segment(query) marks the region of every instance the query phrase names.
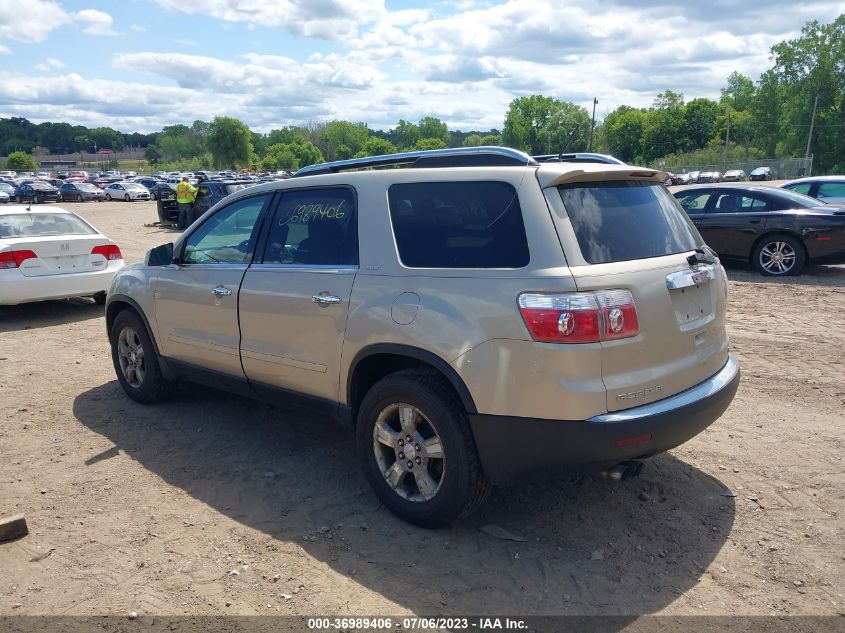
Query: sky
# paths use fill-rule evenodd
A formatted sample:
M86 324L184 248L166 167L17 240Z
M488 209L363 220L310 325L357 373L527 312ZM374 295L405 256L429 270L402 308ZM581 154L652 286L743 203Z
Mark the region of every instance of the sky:
M95 127L107 125L125 132L161 130L162 126L225 115L239 118L257 132L318 119L365 121L372 129L390 129L401 119L415 122L425 116L439 117L455 130L501 129L508 104L517 97L538 93L573 102L590 110L595 96L598 120L620 105L647 106L666 88L682 92L687 100L699 97L717 98L727 76L735 69L755 79L772 65L768 52L772 44L798 36L802 25L813 18L827 23L845 11L845 2L716 0L705 2L665 2L661 0L436 0L429 2L406 0L0 0L0 117L20 116L36 122L61 121Z

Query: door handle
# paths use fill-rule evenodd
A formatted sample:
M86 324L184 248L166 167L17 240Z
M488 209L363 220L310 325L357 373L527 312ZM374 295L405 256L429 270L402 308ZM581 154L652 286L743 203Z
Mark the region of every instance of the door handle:
M232 295L232 289L221 286L213 288L212 292L217 298L221 297L228 296Z
M334 295L322 294L312 295L312 301L316 303L321 305L325 305L338 304L342 302L342 298L338 296Z

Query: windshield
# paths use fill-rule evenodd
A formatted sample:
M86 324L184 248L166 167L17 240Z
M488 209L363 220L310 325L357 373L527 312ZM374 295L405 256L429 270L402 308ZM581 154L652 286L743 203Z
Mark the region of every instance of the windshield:
M603 181L592 183L581 183L559 186L559 191L577 238L583 257L588 263L595 264L663 256L691 251L702 245L702 240L679 204L665 188L638 181Z
M33 189L44 190L52 190L53 188L50 184L46 183L36 182L32 182L34 183L30 183L30 185Z
M76 215L68 213L22 213L0 215L0 238L39 237L55 235L90 235L98 232Z
M125 188L128 189L143 189L143 186L135 183L122 183Z
M88 183L76 183L75 186L78 190L82 191L93 192L100 191L95 185Z
M6 183L0 183L0 191L2 191L8 193L13 193L14 191L14 187Z

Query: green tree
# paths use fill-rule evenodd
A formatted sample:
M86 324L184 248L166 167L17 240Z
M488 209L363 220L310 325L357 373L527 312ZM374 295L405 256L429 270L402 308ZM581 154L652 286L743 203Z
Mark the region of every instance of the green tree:
M88 137L92 143L96 143L97 149L107 148L114 151L121 150L124 146L124 139L121 133L109 127L100 127L89 130Z
M447 147L450 142L450 136L447 124L438 118L429 116L423 118L418 122L419 138L430 138L441 139Z
M647 111L623 105L607 115L602 124L603 131L604 145L610 153L624 162L629 163L638 162L637 158L641 153L643 133L647 117Z
M782 105L784 99L783 90L776 73L772 70L764 72L759 81L754 100L751 107L754 143L762 150L766 156L775 156L778 143L780 139L780 124Z
M261 134L255 132L251 132L251 140L255 154L260 158L265 155L268 147L267 137Z
M581 151L586 148L589 136L590 117L584 108L543 95L532 95L518 98L512 101L506 114L502 137L502 141L504 145L521 149L535 155L571 151Z
M297 136L301 138L307 138L307 132L301 128L294 126L286 126L286 127L271 130L267 136L266 142L268 149L271 145L291 143Z
M441 138L420 138L413 147L414 150L427 150L444 149L448 147L447 143Z
M501 136L497 134L488 134L481 137L480 146L501 146Z
M775 72L782 87L783 106L780 123L783 153L803 154L814 104L818 98L814 134L811 140L811 151L814 156L814 170L826 171L845 168L845 13L829 24L822 24L814 20L802 28L800 37L777 44L772 49Z
M357 158L362 157L373 156L396 153L397 149L391 142L386 139L378 137L370 137L359 152L354 156Z
M659 157L675 152L683 152L690 148L689 140L683 135L679 133L684 123L684 102L682 94L667 89L662 93L658 94L647 117L643 132L641 156L645 161L651 161Z
M369 132L365 123L354 123L342 120L327 122L321 133L319 146L327 160L341 160L351 158L360 151L369 138Z
M396 146L401 150L405 150L413 148L421 137L419 128L415 125L401 118L396 127L391 131L391 135Z
M146 160L152 165L156 165L160 162L162 158L161 153L157 145L148 145L145 149L144 155Z
M281 169L293 171L307 165L324 162L323 156L318 148L312 143L299 136L294 136L289 143L280 143L272 145L267 149L267 153L261 164L264 169L275 170Z
M752 80L748 77L734 70L727 78L727 85L721 91L720 104L735 111L745 111L751 108L755 98L756 89Z
M216 166L232 169L249 164L253 149L251 138L251 132L247 126L236 118L225 116L218 116L211 122L208 134L206 138L206 144L212 156Z
M7 158L6 164L6 168L10 170L21 171L33 171L37 170L37 164L33 157L25 152L16 151L10 153Z
M724 108L710 99L702 98L697 98L686 104L683 110L683 124L679 132L685 136L685 145L690 149L705 148L716 133L717 118L724 112Z
M478 147L483 145L482 137L478 134L469 134L463 141L462 145L465 147Z

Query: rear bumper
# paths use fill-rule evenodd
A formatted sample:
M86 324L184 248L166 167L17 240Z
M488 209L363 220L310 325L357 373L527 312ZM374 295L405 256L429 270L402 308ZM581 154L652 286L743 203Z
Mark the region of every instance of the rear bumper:
M86 296L90 296L109 289L114 276L123 264L122 260L119 266L111 262L104 270L79 273L26 277L16 269L12 269L0 271L0 305L13 305L44 300Z
M626 460L648 457L671 449L687 441L705 429L723 414L733 399L740 381L740 365L731 355L725 366L710 378L688 390L654 403L594 417L584 421L552 420L470 414L470 422L485 473L495 484L532 471L551 469L562 471L593 472L602 470Z

